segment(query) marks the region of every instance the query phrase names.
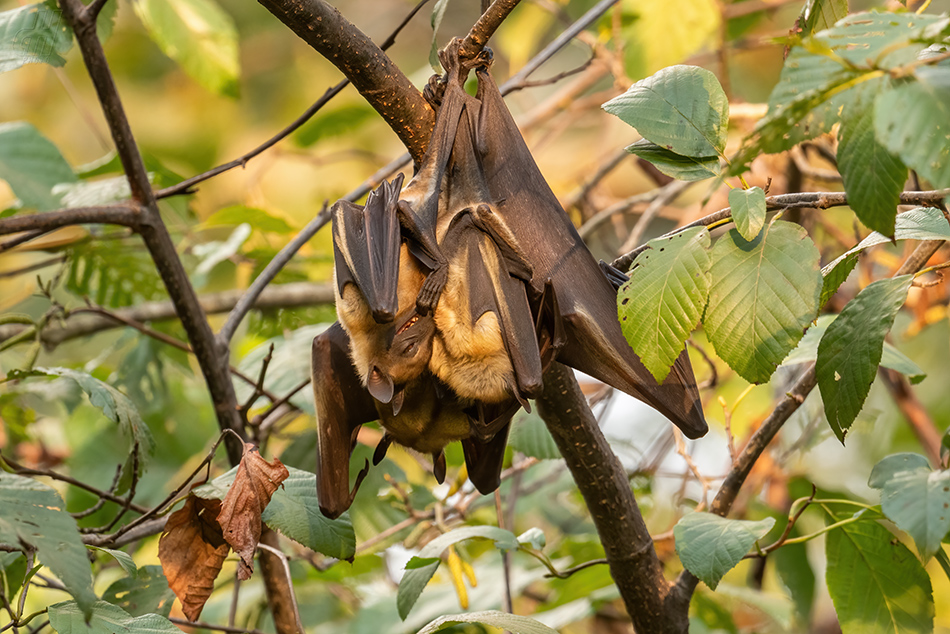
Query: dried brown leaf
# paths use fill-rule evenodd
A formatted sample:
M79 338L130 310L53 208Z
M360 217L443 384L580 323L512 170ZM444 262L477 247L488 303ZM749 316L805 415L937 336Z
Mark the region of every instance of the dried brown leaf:
M170 515L159 543L159 558L169 586L181 602L184 614L191 620L196 620L213 589L214 582L229 551L229 547L223 536L218 520L222 502L214 499L203 499L190 495L182 508Z
M272 463L267 462L251 444L245 444L244 454L238 468L234 481L223 501L218 520L223 531L224 538L231 547L241 558L238 571L239 579L244 580L250 578L253 568L253 556L260 538L262 527L261 515L278 487L289 475L288 470L276 457Z

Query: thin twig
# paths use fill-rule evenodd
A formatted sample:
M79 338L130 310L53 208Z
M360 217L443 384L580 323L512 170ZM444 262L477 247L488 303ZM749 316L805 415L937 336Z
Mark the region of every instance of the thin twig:
M204 629L225 632L229 634L265 634L262 630L225 626L212 624L200 621L192 621L185 619L170 616L169 619L172 623L195 629Z
M127 202L113 205L70 208L34 214L19 214L0 220L0 235L7 235L26 231L46 233L62 227L83 224L110 224L136 228L141 221L141 207ZM38 236L31 234L31 239ZM10 248L4 243L3 248Z
M673 181L661 187L657 195L647 207L631 231L629 236L620 249L621 254L626 252L641 243L643 235L651 222L667 204L671 203L695 183L688 181Z

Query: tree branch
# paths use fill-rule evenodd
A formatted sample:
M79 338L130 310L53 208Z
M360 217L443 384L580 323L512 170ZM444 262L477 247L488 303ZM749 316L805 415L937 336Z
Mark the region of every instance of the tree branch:
M662 568L653 546L653 541L645 524L622 466L610 448L589 408L571 371L561 364L555 363L544 374L542 395L537 401L538 410L560 450L589 509L603 545L610 569L637 632L684 632L688 630L687 603L670 603L670 583L663 577Z
M302 39L337 67L397 134L418 163L424 155L434 123L434 113L420 93L386 54L361 31L342 16L338 10L322 0L258 0L262 5Z
M142 216L138 229L163 280L200 365L209 389L220 428L233 430L243 439L244 433L227 364L220 362L228 356L228 349L218 350L215 345L215 339L169 233L162 219L140 154L97 33L95 17L87 14L85 5L79 0L58 0L64 17L73 30L86 67L95 88L125 173L129 181L133 200L142 205ZM243 448L236 438L231 437L226 441L230 462L235 465L241 460Z
M18 215L0 220L0 235L7 235L27 231L37 231L46 233L66 226L84 224L110 224L128 227L135 229L141 220L141 209L138 205L127 203L114 205L70 208L33 214Z
M461 44L459 50L460 56L468 59L472 59L479 54L493 34L514 8L519 4L521 0L494 0L490 6L483 12Z
M846 194L842 192L804 192L772 196L766 199L768 212L798 208L827 209L848 204ZM950 194L950 189L927 191L905 191L900 194L900 205L932 205L940 202ZM731 218L731 208L727 207L676 229L666 234L662 238L669 237L689 228L712 225L721 221ZM628 270L634 259L648 247L644 244L617 258L610 264L623 271Z

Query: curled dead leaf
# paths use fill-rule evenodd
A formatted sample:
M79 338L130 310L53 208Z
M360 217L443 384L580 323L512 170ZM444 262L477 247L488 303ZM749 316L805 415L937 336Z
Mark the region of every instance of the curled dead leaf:
M196 620L213 589L214 582L229 551L229 547L223 536L218 520L222 502L214 499L203 499L190 495L182 508L170 515L159 543L159 558L169 586L181 602L184 614L191 620Z
M238 573L239 579L244 580L250 578L253 568L253 556L260 538L262 527L261 515L278 487L289 475L288 470L276 457L273 462L267 462L251 444L245 444L245 449L234 480L222 503L218 521L222 529L224 538L231 547L240 557Z

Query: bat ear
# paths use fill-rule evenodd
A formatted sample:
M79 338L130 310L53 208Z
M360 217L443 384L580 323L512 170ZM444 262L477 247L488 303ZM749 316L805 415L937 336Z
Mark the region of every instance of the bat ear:
M378 401L384 403L388 403L392 401L394 393L394 385L392 379L389 375L384 373L374 365L370 372L367 383L367 388L371 395Z

